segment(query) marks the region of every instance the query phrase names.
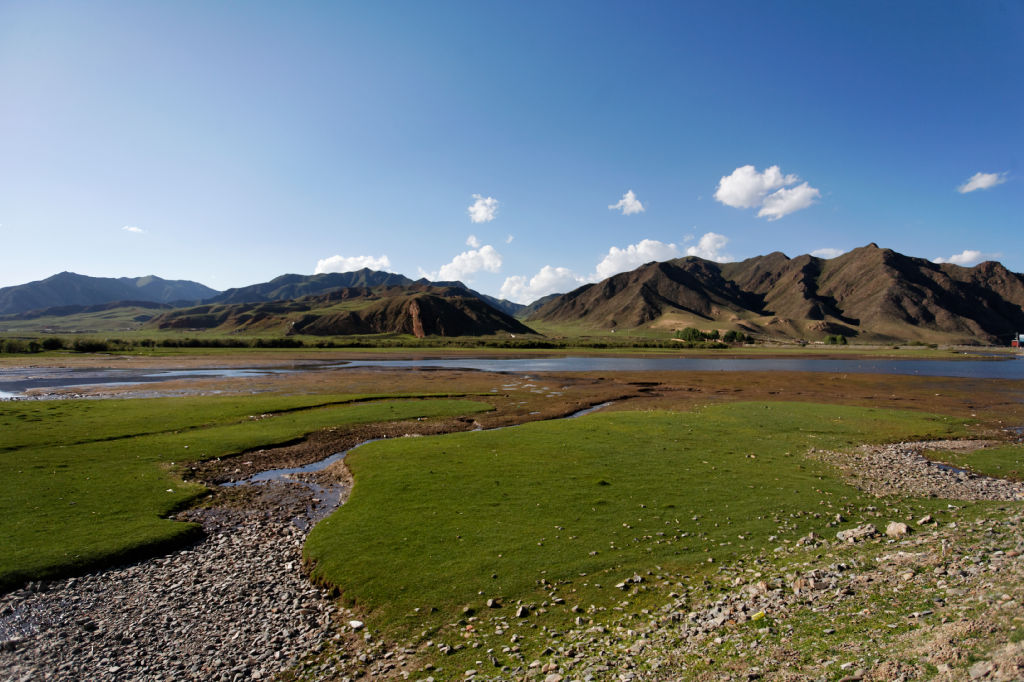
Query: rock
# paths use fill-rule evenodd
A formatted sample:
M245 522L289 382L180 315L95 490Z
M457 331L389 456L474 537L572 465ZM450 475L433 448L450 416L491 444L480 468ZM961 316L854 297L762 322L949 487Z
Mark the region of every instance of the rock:
M898 522L890 522L887 526L885 531L887 536L892 538L896 538L908 535L910 532L910 528L906 523Z
M358 631L362 630L365 625L362 621L356 620L350 620L348 623L349 627L354 631L358 632Z
M489 598L486 603L487 607L494 609L501 608L501 604L499 600L494 598Z
M545 677L544 682L562 682L563 678L562 674L555 673L551 673Z
M529 616L530 612L529 608L524 605L520 605L517 609L515 614L517 618L525 618Z
M930 515L926 515L917 521L917 525L924 525L929 524L934 522L934 518Z
M969 669L969 676L971 680L975 680L983 678L989 675L993 669L993 664L989 661L981 661L972 665Z
M844 542L848 542L852 543L875 535L877 531L874 525L869 523L864 525L838 532L836 536L837 540Z

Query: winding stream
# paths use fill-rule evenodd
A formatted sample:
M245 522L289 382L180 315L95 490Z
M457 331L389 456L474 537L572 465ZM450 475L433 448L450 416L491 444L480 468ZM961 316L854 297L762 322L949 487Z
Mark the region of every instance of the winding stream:
M383 438L373 438L359 442L346 450L334 453L320 460L298 467L273 469L256 473L244 479L222 483L221 487L234 487L246 485L260 485L275 482L299 484L312 492L313 501L307 507L306 518L294 517L291 522L304 531L327 516L341 505L347 486L340 484L322 485L300 477L304 474L316 473L343 459L352 451L366 444L387 439ZM597 411L612 404L612 402L604 402L549 421L577 418ZM503 426L485 430L495 430L513 428L515 426Z

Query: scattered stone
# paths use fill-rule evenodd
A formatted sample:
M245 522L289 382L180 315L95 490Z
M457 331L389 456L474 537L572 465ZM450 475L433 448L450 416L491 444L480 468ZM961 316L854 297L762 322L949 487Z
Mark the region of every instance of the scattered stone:
M844 542L848 542L852 543L875 535L877 531L874 525L869 523L864 525L838 532L836 536L837 540Z
M910 528L906 523L898 522L891 522L887 526L885 532L888 537L895 538L902 537L910 533Z

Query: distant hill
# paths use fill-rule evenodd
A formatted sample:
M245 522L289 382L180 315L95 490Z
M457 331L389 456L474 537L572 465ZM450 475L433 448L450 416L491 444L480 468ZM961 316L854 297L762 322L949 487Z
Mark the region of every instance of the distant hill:
M110 278L92 277L69 272L63 272L45 279L20 285L0 288L0 315L13 314L62 306L89 306L106 304L119 301L134 301L164 303L183 302L197 302L215 295L217 291L198 283L185 280L166 280L153 276L130 278Z
M364 268L357 271L342 273L324 273L313 275L286 274L269 281L240 288L230 289L208 299L203 303L247 303L289 300L345 288L373 288L383 286L402 286L415 284L439 287L458 288L486 302L498 310L513 316L524 306L516 303L477 292L458 281L444 282L433 282L424 278L414 281L403 275Z
M162 329L212 330L224 333L276 333L322 335L375 334L387 333L410 334L419 337L489 335L503 332L527 334L534 332L522 323L458 287L438 287L417 283L405 285L388 285L373 287L348 287L321 294L291 300L248 303L212 303L166 312L150 321L146 326Z
M910 257L871 244L829 260L804 255L792 259L778 252L738 262L721 264L693 257L651 263L556 297L523 316L526 321L574 323L597 328L640 327L680 328L684 326L737 330L769 336L816 339L835 333L875 341L906 341L1002 344L1016 331L1024 329L1024 277L992 261L969 268Z
M526 306L504 299L499 299L495 297L481 293L469 288L463 283L459 281L431 281L421 277L416 283L440 287L450 287L463 289L471 295L481 299L500 311L512 316L516 316Z
M371 288L381 286L404 285L412 284L413 280L399 274L383 272L365 268L357 271L342 273L324 273L312 275L287 274L279 276L269 281L238 288L233 288L207 298L203 303L248 303L289 300L322 293L341 288Z

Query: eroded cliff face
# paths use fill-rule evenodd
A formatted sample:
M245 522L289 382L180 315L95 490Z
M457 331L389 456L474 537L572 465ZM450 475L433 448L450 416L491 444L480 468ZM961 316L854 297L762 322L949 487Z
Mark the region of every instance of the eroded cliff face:
M420 313L420 307L417 301L414 299L409 302L408 309L408 313L412 322L412 333L417 338L423 338L426 336L424 329L423 322Z

